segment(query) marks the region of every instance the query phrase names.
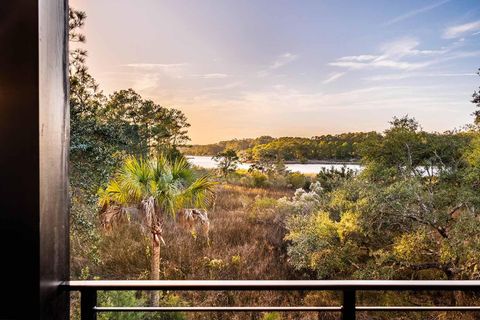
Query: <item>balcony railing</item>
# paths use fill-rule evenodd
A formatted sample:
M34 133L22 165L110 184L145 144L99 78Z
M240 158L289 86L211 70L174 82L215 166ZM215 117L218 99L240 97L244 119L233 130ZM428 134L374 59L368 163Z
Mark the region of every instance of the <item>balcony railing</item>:
M69 281L62 284L62 288L71 291L79 291L81 295L81 320L95 320L97 313L105 312L270 312L274 311L283 312L339 312L342 320L354 320L357 312L366 312L379 311L383 312L434 311L480 312L480 306L359 306L356 302L356 293L360 291L467 291L480 292L480 281L396 281L366 280L352 281L348 280L316 281L276 281L266 280L254 281L190 280L168 281L136 281L123 280L119 281ZM342 291L342 304L338 306L324 306L260 307L176 307L130 307L126 306L110 307L97 306L97 291L134 291L136 290L204 291Z

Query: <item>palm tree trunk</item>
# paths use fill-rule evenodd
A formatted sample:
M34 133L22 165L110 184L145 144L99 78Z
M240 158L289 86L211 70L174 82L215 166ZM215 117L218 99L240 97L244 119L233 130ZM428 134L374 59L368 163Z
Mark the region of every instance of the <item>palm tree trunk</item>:
M159 280L160 278L160 244L157 240L154 233L153 235L152 233L152 243L151 272L150 276L151 280ZM155 290L153 290L152 292L151 290L150 301L150 305L155 307L159 305L159 291Z

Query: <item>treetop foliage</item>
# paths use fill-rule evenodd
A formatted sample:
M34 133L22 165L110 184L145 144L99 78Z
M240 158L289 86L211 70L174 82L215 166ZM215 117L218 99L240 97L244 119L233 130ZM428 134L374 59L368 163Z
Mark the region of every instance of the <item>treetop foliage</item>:
M383 136L367 141L362 147L362 161L366 167L360 174L349 176L338 172L340 179L332 180L320 175L323 181L338 181L334 186L327 183L308 192L300 191L290 200L284 200L280 205L290 213L287 223L290 261L299 269L315 271L318 278L394 279L399 278L462 279L479 278L480 239L476 230L480 230L479 209L479 174L478 135L474 132L436 134L423 132L414 119L405 117L393 120Z
M475 118L474 121L476 125L480 125L480 87L477 92L475 90L472 96L472 103L474 103L475 104L477 109L475 110L473 114ZM480 68L477 73L480 77Z
M291 137L271 138L273 137L265 136L253 139L237 139L206 145L194 145L182 149L185 153L193 155L214 155L229 149L235 150L243 160L252 161L278 160L307 162L309 160L328 160L351 161L359 160L360 157L358 145L365 140L378 135L378 133L373 132L346 133L335 135L330 135L316 136L311 138Z
M169 153L178 155L177 147L182 145L189 140L187 129L189 125L185 116L182 112L176 109L163 107L150 100L143 98L132 89L116 91L108 97L101 91L98 84L88 70L86 63L87 54L85 50L78 48L71 51L69 68L70 88L71 142L70 154L72 166L73 182L83 187L90 187L94 190L107 181L114 169L128 155L143 156L158 152ZM84 25L86 13L70 9L69 15L70 41L81 43L87 41L80 30Z

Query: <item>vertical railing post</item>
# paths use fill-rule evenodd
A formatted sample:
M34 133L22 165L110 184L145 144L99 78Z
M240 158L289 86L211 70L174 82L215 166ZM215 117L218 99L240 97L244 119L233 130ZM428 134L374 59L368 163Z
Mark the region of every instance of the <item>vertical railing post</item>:
M342 316L341 320L355 320L356 318L356 293L354 289L344 289L343 292Z
M97 320L95 308L97 303L97 293L96 289L85 289L81 291L81 320Z

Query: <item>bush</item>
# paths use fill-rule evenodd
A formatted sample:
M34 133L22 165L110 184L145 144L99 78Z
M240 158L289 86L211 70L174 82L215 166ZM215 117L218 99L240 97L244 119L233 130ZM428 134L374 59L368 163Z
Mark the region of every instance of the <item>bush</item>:
M240 185L245 187L256 188L286 189L294 189L301 188L308 189L312 179L306 175L296 172L291 173L286 171L278 172L263 172L259 170L252 169L247 171L248 170L239 169L229 175L228 183L233 184Z
M264 220L270 218L276 214L275 209L277 205L277 200L273 198L265 197L256 197L254 202L252 203L251 208L249 212L249 218L253 220Z
M307 180L306 176L300 173L296 172L292 173L289 173L287 177L288 185L290 187L296 189L301 188L305 188L306 184L307 184Z
M103 307L124 306L135 307L146 306L148 303L148 297L145 292L127 291L104 291L99 293L99 304ZM185 320L186 318L185 314L181 313L156 313L134 312L131 313L127 312L118 312L114 313L99 313L98 318L100 320ZM177 295L167 294L161 298L160 305L165 306L182 306L186 304Z
M258 171L254 171L251 173L252 181L252 186L255 187L263 187L267 186L268 176L265 174Z
M265 313L262 318L262 320L281 320L283 318L281 314L278 312L268 312L270 313Z
M99 303L102 307L125 306L134 307L145 306L148 300L146 296L142 295L139 297L136 296L136 292L132 291L104 291L99 293ZM141 312L135 313L98 313L98 320L137 320L145 319L146 314Z

